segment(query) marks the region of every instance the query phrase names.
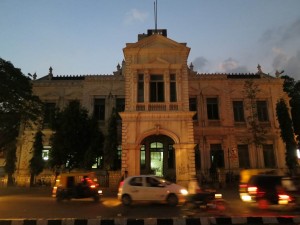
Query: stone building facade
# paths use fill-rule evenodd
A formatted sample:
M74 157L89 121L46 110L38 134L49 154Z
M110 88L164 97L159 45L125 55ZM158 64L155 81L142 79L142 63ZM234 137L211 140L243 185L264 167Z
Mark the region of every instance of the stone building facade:
M114 73L109 75L55 76L51 67L48 75L33 81L33 91L45 104L49 114L54 107L63 108L71 100L78 99L91 115L96 113L101 127L105 133L105 126L114 106L120 115L120 155L122 163L122 173L127 171L129 175L153 173L160 176L164 176L186 186L188 181L193 175L197 175L203 179L211 179L211 170L216 170L223 174L221 179L225 180L225 174L238 174L239 170L245 168L270 168L280 170L285 170L285 149L280 134L279 126L276 116L276 104L279 98L287 98L282 89L282 79L263 73L259 66L257 74L203 74L195 72L191 63L188 67L188 58L190 50L186 43L179 43L167 37L167 30L149 30L147 34L138 35L138 41L134 43L127 43L123 50L124 60ZM20 135L17 156L18 156L16 178L18 183L23 184L27 182L29 178L28 168L34 135L34 130L23 129ZM255 107L259 124L264 130L264 139L262 144L255 146L248 119L252 113L249 107L245 93L245 85L247 81L252 82L259 90L256 96L252 101ZM47 118L45 118L43 131L44 135L45 161L48 153L51 148L50 138L52 131L47 128Z

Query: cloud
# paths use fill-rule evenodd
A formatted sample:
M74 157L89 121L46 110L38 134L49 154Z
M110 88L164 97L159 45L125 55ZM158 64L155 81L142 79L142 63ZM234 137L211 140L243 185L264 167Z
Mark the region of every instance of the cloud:
M272 51L275 55L275 57L273 59L272 66L275 72L276 69L277 70L282 70L288 59L288 56L287 55L282 49L278 48L273 48Z
M220 66L218 66L221 72L230 73L249 73L249 71L246 66L243 66L239 65L239 62L231 58L229 58L223 61L223 62L218 65Z
M295 40L299 40L300 32L300 18L288 26L284 29L282 29L283 31L283 33L281 37L280 42L285 43Z
M286 25L276 27L272 29L269 29L264 32L259 40L260 46L260 51L264 52L264 56L265 62L268 58L271 63L270 68L274 73L277 69L279 71L284 70L286 74L295 78L300 79L300 52L300 18L299 18Z
M285 74L286 74L292 77L296 80L300 80L300 49L296 54L296 55L291 57L287 60L283 69L285 70Z
M137 9L131 9L130 11L126 13L125 20L125 24L130 25L128 24L132 24L136 22L144 22L148 17L148 13L146 12L142 12Z
M278 70L279 71L284 70L286 74L292 77L297 80L300 80L300 50L297 51L296 54L291 56L284 52L282 49L278 48L273 48L272 51L275 55L273 59L272 66L274 71Z
M194 70L199 72L204 70L204 69L207 65L208 64L208 60L202 56L198 57L196 57L192 62L194 66Z
M271 29L269 29L264 32L259 40L262 44L269 44L275 46L283 46L290 43L290 42L297 41L299 40L300 32L300 18L290 24L283 26L278 27Z

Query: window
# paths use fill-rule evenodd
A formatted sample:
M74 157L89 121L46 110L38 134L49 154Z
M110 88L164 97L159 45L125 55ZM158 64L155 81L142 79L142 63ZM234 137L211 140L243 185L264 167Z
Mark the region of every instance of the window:
M161 75L151 75L150 78L150 102L164 102L164 87L163 76Z
M256 102L257 106L257 116L259 121L261 122L265 122L269 121L268 112L267 106L267 102L265 101L258 101Z
M49 151L51 150L51 146L44 146L42 152L42 157L44 161L48 161L49 159Z
M96 157L95 162L92 166L93 169L102 168L103 164L103 159L101 155L100 157Z
M233 101L233 105L234 119L235 122L243 122L245 121L244 116L244 112L243 101Z
M129 182L129 184L132 186L143 186L143 180L142 179L144 178L140 177L136 177L132 178Z
M45 103L44 108L45 106L44 110L45 108L44 115L44 119L43 124L44 122L44 127L47 127L54 121L55 117L55 113L56 105L57 104L53 103L47 102L49 103Z
M170 77L170 102L175 102L177 101L176 86L176 78L175 74L171 74Z
M189 101L189 110L191 111L195 111L196 113L193 117L193 120L197 120L197 116L198 118L197 114L197 99L195 98L190 98Z
M218 103L218 99L216 98L207 98L207 115L209 120L219 120Z
M163 161L164 163L163 154L164 147L163 143L159 142L154 142L150 143L150 165L151 173L156 175L158 176L162 176L163 174Z
M146 185L149 187L159 187L160 183L158 180L152 177L146 177Z
M265 144L263 145L263 149L264 163L266 168L275 168L276 166L275 162L275 158L273 146L272 144Z
M116 168L119 169L121 168L122 158L122 145L118 145L117 148L117 159Z
M141 169L145 169L146 167L146 156L145 145L141 145L140 152L140 161Z
M101 121L105 120L105 99L94 99L94 115L97 120L103 120Z
M137 98L137 102L144 102L144 76L143 74L139 74L138 77L138 89Z
M244 144L237 146L238 150L239 167L242 168L250 168L249 154L248 145Z
M211 161L211 166L214 168L224 168L224 153L221 144L212 144L210 145Z

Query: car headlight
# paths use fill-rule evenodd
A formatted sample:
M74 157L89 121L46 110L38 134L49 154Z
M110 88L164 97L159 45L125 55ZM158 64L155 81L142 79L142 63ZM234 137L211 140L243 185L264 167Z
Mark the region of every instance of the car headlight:
M188 191L185 189L181 189L180 192L182 195L188 195Z

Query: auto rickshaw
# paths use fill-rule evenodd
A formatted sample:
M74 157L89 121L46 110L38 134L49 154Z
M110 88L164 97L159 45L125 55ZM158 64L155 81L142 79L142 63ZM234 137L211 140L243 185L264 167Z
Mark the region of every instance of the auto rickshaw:
M75 199L88 198L92 198L95 202L99 202L100 198L102 195L102 191L100 188L94 173L92 172L71 172L69 173L63 173L58 176L55 184L52 191L52 197L55 197L58 202L59 202L65 199L70 200L73 198Z

